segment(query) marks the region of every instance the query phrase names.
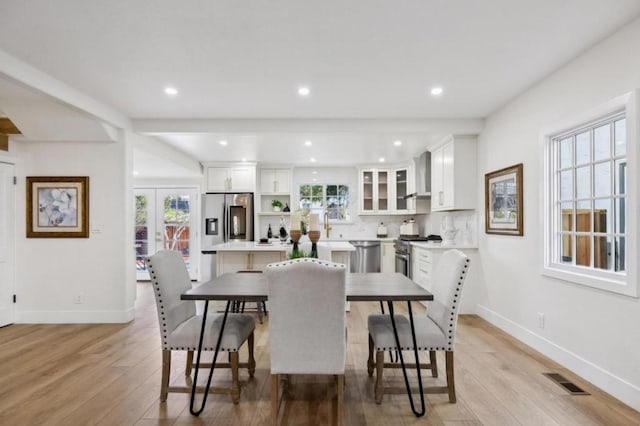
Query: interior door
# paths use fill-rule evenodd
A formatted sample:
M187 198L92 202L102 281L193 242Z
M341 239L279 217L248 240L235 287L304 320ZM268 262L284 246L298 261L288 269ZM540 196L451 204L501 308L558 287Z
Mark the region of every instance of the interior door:
M13 183L14 173L14 166L6 163L0 163L0 327L14 322L14 307L13 298L15 282L15 222L14 218L15 210L15 187Z
M191 278L195 281L198 277L199 256L197 252L198 230L199 220L197 216L198 190L194 188L138 188L134 190L135 202L135 239L137 280L148 280L149 276L144 259L160 250L176 250L181 252Z

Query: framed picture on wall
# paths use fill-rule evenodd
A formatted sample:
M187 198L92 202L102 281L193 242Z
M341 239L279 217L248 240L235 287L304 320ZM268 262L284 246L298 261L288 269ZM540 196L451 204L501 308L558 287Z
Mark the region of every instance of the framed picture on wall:
M488 234L497 234L523 236L523 163L515 165L485 174L485 232Z
M26 221L28 238L89 238L89 177L26 177Z

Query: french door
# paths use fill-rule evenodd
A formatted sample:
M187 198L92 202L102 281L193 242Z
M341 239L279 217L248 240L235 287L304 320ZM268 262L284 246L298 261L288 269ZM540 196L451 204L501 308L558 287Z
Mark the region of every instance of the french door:
M14 312L15 312L13 300L15 277L15 187L13 182L14 176L14 166L6 163L0 163L0 327L14 322Z
M198 189L194 188L134 188L135 206L135 248L137 280L148 280L149 276L145 261L146 257L155 253L160 250L176 250L181 252L191 278L194 280L198 278L199 257L197 251L198 221L197 212Z

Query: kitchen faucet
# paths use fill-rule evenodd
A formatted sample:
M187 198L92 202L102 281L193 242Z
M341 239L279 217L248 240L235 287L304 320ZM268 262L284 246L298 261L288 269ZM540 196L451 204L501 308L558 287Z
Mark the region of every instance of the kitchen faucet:
M330 236L330 231L332 228L329 223L329 214L327 209L324 214L324 227L326 231L326 238L329 238Z

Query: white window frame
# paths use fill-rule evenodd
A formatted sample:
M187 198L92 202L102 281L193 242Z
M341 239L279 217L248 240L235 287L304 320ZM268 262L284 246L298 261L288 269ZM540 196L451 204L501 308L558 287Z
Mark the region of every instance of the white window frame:
M542 242L542 260L541 271L542 275L586 286L634 297L640 296L640 283L638 283L638 245L640 222L638 218L638 191L640 187L638 152L640 121L640 97L637 89L591 110L548 127L542 131L543 160L542 165L543 186L541 193L541 227L544 231ZM559 135L581 127L586 123L591 123L623 111L626 116L627 185L626 190L626 273L617 273L559 263L554 261L557 242L554 236L554 221L557 220L554 207L554 196L555 192L553 174L555 170L553 163L554 151L552 139Z
M351 189L349 184L343 183L325 183L313 182L311 183L305 183L298 185L297 192L298 199L297 202L297 208L300 208L300 191L303 186L322 186L322 214L320 214L320 221L319 223L324 225L324 212L326 212L328 207L327 192L327 186L339 186L346 187L349 192L349 203L346 209L347 215L346 219L329 219L329 223L341 224L350 223L350 216L349 212L351 207Z

